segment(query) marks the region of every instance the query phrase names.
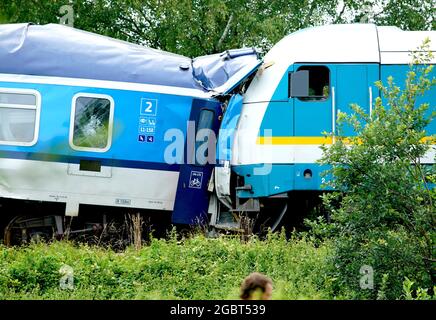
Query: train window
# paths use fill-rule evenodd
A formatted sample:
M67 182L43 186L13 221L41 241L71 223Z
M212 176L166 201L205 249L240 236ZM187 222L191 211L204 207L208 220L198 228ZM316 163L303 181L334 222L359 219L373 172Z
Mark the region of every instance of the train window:
M114 102L110 96L98 94L78 94L73 97L70 130L70 144L73 149L82 151L105 152L110 148L111 142Z
M213 134L212 128L215 114L212 110L204 109L200 111L197 125L196 134L196 139L195 148L196 154L195 160L197 165L203 165L207 163L209 157L209 153L215 146L210 144L216 140L210 140L212 139L211 135ZM203 146L208 148L203 149L199 149Z
M197 126L197 133L202 129L211 129L213 124L214 117L214 113L212 110L204 109L200 112L198 123Z
M12 89L0 88L0 144L5 145L9 145L30 146L36 144L39 126L40 99L40 95L36 90L20 89Z
M328 68L324 66L303 66L299 68L298 67L298 71L304 71L302 70L308 71L309 75L309 84L308 93L307 97L298 97L298 99L305 101L321 100L325 100L329 97L330 85L330 73Z

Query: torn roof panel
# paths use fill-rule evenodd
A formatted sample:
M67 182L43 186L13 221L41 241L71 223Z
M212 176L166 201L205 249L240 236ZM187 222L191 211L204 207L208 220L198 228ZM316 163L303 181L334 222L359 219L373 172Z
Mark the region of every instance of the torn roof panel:
M206 92L223 85L245 66L259 60L255 49L240 49L227 51L222 54L218 54L200 57L194 59L122 41L58 24L37 25L29 24L6 24L0 26L0 73L64 77L139 83L190 88L201 90Z

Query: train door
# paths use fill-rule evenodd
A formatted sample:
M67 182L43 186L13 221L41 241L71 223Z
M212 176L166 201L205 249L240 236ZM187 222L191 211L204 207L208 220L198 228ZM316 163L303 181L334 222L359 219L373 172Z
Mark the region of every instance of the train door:
M379 80L379 64L336 64L335 101L335 105L336 113L340 111L348 114L353 113L351 106L353 104L358 104L368 115L372 110L375 99L379 94L378 90L375 86L374 82ZM356 135L354 131L350 126L343 126L343 135L348 136Z
M322 142L322 136L323 132L332 132L333 128L332 121L334 95L335 69L335 65L301 64L294 64L294 71L290 77L290 95L293 99L294 105L294 131L295 141L299 144L318 144Z
M290 95L294 103L294 137L301 140L298 144L321 144L327 142L323 137L323 133L337 132L336 118L339 111L347 113L352 113L351 103L357 104L369 113L375 97L378 93L373 83L379 79L379 64L373 64L366 65L354 64L296 64L290 76ZM353 135L351 127L344 127L344 135Z
M216 155L216 138L218 134L219 124L219 120L222 116L221 103L215 101L195 99L192 106L185 143L185 161L181 166L174 208L172 216L172 222L180 224L196 224L206 222L209 200L208 184L215 164Z

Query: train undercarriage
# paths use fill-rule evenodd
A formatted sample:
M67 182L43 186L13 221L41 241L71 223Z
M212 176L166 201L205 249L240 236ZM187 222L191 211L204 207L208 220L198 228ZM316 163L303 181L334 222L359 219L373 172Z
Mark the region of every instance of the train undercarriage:
M81 205L79 215L75 217L65 216L65 203L7 199L3 198L0 202L0 225L3 244L9 246L27 244L34 242L67 239L91 244L106 245L116 248L123 248L133 242L133 231L135 227L135 221L140 224L142 239L146 241L153 237L166 237L173 227L171 223L171 212L128 208ZM216 235L220 233L249 234L265 235L268 230L276 231L284 227L288 231L304 229L304 217L324 214L319 192L309 192L298 191L278 195L267 198L235 199L235 207L230 209L216 199L210 202L218 208L209 215L209 220L205 225L197 226L175 225L176 229L182 232L191 232L198 228L208 235Z
M9 246L27 244L34 242L57 240L65 239L99 245L107 245L113 248L123 248L133 242L134 231L138 223L144 240L148 240L150 236L157 237L165 236L170 229L171 221L171 211L162 211L114 207L86 205L80 205L80 214L74 217L65 216L65 203L7 199L2 198L0 202L0 221L1 235L4 245Z

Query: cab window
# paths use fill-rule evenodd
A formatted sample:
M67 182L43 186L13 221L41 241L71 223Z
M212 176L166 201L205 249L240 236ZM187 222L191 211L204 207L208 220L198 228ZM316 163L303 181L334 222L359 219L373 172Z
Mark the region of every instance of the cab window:
M325 66L302 66L298 68L297 73L304 73L308 74L308 83L298 85L303 86L309 86L307 87L304 95L296 95L300 100L305 101L324 100L328 98L330 93L330 73L329 69ZM297 84L292 84L292 79L291 75L289 80L290 86L290 92L292 92L292 85L296 86ZM296 76L295 79L299 79ZM307 77L305 80L307 81Z

